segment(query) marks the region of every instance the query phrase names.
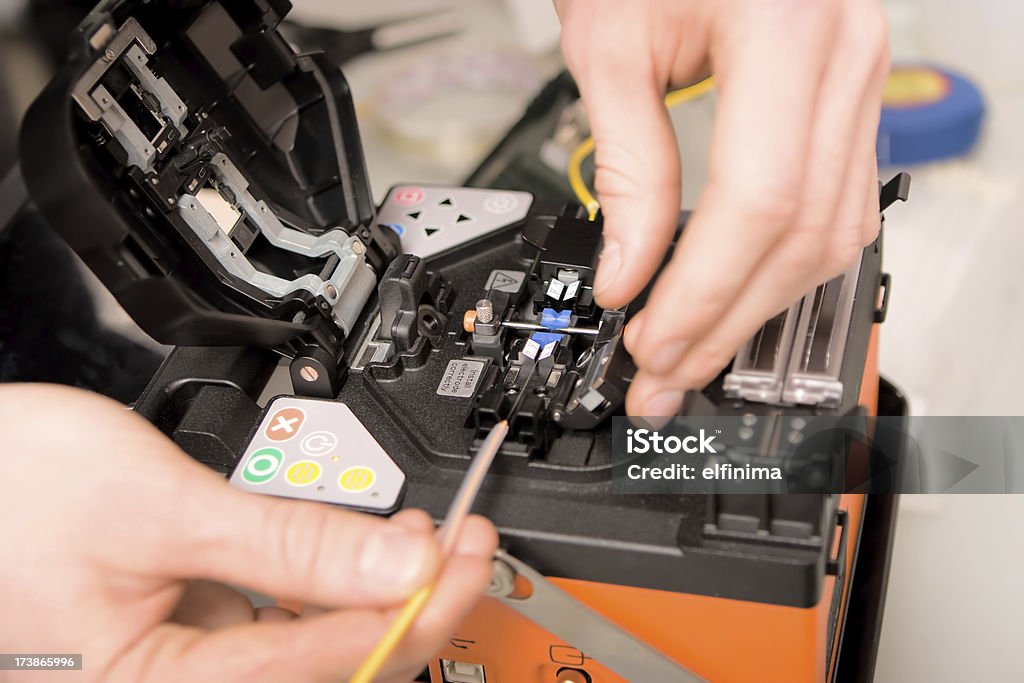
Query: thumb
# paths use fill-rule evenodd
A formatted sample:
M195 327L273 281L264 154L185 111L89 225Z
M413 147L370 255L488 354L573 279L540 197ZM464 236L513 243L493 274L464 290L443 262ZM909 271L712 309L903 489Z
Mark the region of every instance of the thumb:
M594 285L594 293L600 306L614 308L627 304L642 290L661 262L676 228L680 203L680 165L674 132L663 100L666 84L658 78L644 50L632 50L625 46L589 51L581 74L574 70L583 100L586 105L595 143L595 186L604 219L604 244Z
M164 535L162 564L166 572L181 578L203 578L236 584L280 598L329 607L374 607L398 603L432 578L440 566L439 551L431 529L333 508L325 505L266 497L234 490L212 472L210 477L203 476L202 486L194 486L188 502L178 501L177 521Z

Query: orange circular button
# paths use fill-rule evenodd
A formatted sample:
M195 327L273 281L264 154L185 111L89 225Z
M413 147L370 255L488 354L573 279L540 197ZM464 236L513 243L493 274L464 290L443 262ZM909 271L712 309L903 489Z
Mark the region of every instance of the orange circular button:
M301 409L292 407L286 407L275 412L270 419L264 432L266 437L273 441L285 441L297 435L305 418L305 414Z

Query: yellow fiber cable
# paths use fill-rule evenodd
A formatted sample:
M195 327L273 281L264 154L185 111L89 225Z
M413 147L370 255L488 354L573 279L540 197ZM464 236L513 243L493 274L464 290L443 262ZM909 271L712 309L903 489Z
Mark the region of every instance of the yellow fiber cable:
M587 137L571 153L567 171L569 184L580 203L587 209L590 220L594 220L600 207L598 200L591 192L583 179L582 172L582 165L585 159L594 152L595 145L592 137ZM714 85L712 76L697 83L671 92L664 99L665 105L670 108L699 97L710 91Z
M444 521L437 533L442 561L446 561L453 551L463 523L470 511L486 475L509 431L509 422L503 419L492 428L478 450L448 510ZM420 589L410 597L384 635L351 678L348 683L372 683L390 655L397 647L431 596L440 577L435 577L431 582ZM514 403L510 414L514 414L523 394Z
M348 683L371 683L388 658L408 631L430 597L434 589L435 583L431 582L418 590L405 604L383 637L377 644Z
M593 153L595 146L593 137L588 137L573 150L568 163L568 180L573 191L580 203L587 209L590 221L594 219L599 208L599 203L587 186L582 176L582 165L585 159Z

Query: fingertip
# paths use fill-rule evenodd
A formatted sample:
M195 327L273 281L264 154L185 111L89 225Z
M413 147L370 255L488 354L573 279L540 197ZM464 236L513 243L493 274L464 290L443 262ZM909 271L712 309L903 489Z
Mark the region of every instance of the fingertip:
M625 347L631 354L635 355L640 341L643 337L643 333L646 319L646 308L636 314L625 328L623 334L623 340Z
M622 248L620 242L612 236L605 235L604 242L599 258L593 288L595 298L599 305L606 308L615 308L614 304L619 276L622 266Z
M644 417L643 409L646 398L646 392L643 379L643 373L637 373L627 393L626 400L626 407L627 415L631 417Z
M658 428L664 425L674 416L678 414L685 396L685 388L641 370L636 376L627 395L626 409L629 416L642 418L654 428Z
M493 523L484 517L477 515L471 515L466 520L461 530L456 550L457 555L486 559L492 559L499 544L499 535Z
M677 369L690 345L687 340L663 336L664 332L659 325L651 323L652 315L650 307L645 307L626 327L624 339L627 348L632 355L636 366L646 372L658 375L666 375Z
M407 508L395 513L389 520L394 524L400 526L411 531L430 532L434 530L435 526L433 520L427 512L421 509L415 508Z
M605 242L598 264L594 282L594 299L601 308L620 308L632 302L648 283L665 252L656 250L649 246L644 248L626 247L618 240L608 236L608 230L605 230ZM657 234L652 233L647 237L654 242L658 242Z
M381 602L404 599L417 590L434 576L441 562L440 551L433 533L425 530L412 530L392 527L368 535L364 540L357 562L357 574L364 586L376 593Z

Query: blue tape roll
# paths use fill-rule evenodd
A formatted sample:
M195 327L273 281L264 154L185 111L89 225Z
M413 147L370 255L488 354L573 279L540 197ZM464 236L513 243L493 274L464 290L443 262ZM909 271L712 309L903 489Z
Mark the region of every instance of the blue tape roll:
M985 104L979 89L965 77L948 70L926 65L901 65L894 67L888 83L882 109L876 148L880 165L894 165L917 164L962 156L971 150L978 139L985 113Z

